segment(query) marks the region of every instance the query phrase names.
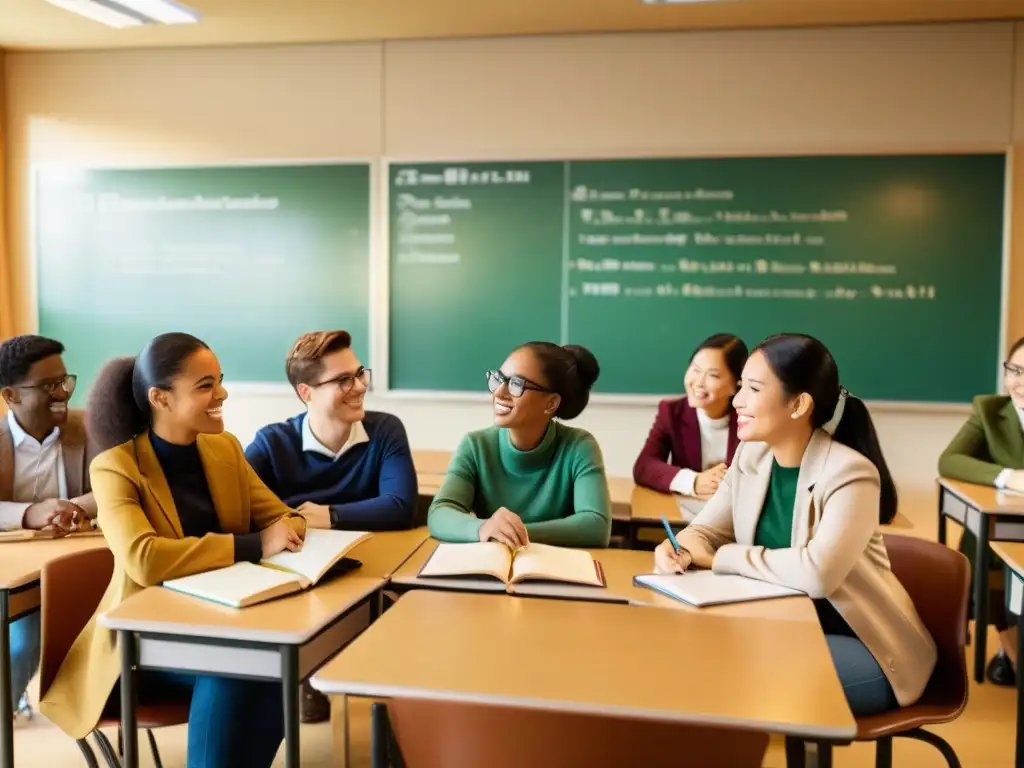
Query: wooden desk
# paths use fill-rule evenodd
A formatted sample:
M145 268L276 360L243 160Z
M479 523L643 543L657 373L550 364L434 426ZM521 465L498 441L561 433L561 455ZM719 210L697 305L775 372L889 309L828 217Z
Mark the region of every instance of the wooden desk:
M1006 600L1008 613L1016 617L1018 622L1018 659L1024 659L1024 543L1016 542L993 542L990 547L1006 564L1007 579ZM1017 709L1015 765L1024 765L1024 675L1017 674Z
M316 674L312 684L326 694L414 698L694 724L728 726L811 739L849 741L857 728L837 677L826 642L818 625L791 621L751 621L714 615L600 603L488 598L480 595L419 591L403 597L366 632ZM643 648L645 652L630 655L630 664L609 664L626 648ZM507 665L493 664L494 658L517 659L513 675ZM680 648L691 662L680 660Z
M986 640L989 618L989 573L991 561L990 541L1024 541L1024 496L1005 494L994 488L940 478L938 482L938 542L945 544L947 537L947 519L952 519L962 525L976 536L973 579L975 628L974 636L974 677L976 682L984 683L987 657Z
M371 537L349 552L348 556L361 561L363 566L354 574L362 577L382 578L387 579L404 564L429 537L428 529L424 526L409 530L374 533Z
M364 575L357 571L302 593L238 610L160 587L147 588L99 618L101 624L118 632L122 658L121 699L125 768L138 768L135 671L148 668L204 674L282 681L285 728L285 765L292 768L300 766L299 731L299 683L369 625L379 613L379 592L385 581L385 577ZM364 561L368 571L385 570L394 559L373 556Z
M418 475L421 474L435 474L443 476L445 474L454 452L441 450L412 450L414 467Z
M739 618L792 620L818 623L817 614L810 600L798 597L698 608L645 588L634 586L632 577L653 571L653 552L610 548L585 550L601 563L607 586L604 590L567 584L526 582L513 585L509 594L520 597L543 597L591 601L624 603ZM478 579L419 579L416 575L439 543L430 538L392 575L391 588L401 592L419 589L500 594L506 594L505 586L498 581L484 577Z
M59 539L42 539L29 541L0 543L0 768L14 768L12 689L9 629L12 622L37 610L40 604L40 572L48 562L71 553L106 546L106 540L101 536L72 536Z
M636 485L631 478L619 477L608 477L608 484L612 507L612 515L614 521L628 522L631 517L631 500Z

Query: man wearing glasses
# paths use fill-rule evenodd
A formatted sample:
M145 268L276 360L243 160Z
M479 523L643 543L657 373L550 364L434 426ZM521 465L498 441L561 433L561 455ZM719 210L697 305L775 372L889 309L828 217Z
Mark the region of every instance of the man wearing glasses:
M312 527L375 531L411 528L417 501L417 482L405 429L397 416L364 410L364 397L371 384L371 371L363 367L352 349L349 333L338 330L307 333L297 339L286 360L286 376L306 408L305 412L283 422L268 425L259 431L245 452L249 462L267 486L287 504L299 511ZM306 684L303 688L302 722L319 722L329 717L328 701Z
M76 377L68 374L61 356L65 347L59 342L35 335L22 335L0 343L0 392L8 410L6 417L0 419L0 531L23 529L51 529L56 537L78 530L88 530L96 516L96 507L89 480L88 465L93 456L86 438L83 412L69 409L68 403L75 388ZM13 703L17 711L29 713L24 692L39 663L40 645L40 615L36 612L15 622L10 628Z

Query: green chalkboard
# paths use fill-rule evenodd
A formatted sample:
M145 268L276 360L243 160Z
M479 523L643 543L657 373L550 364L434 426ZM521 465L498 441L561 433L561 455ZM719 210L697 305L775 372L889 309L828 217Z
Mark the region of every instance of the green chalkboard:
M394 389L485 391L485 371L500 366L508 352L517 344L534 339L545 340L559 337L562 320L564 185L563 165L559 163L458 164L391 165L389 211L390 277L389 386Z
M297 335L315 329L346 328L363 359L368 361L369 228L370 170L367 164L326 164L152 169L84 170L43 170L36 176L35 211L40 333L63 341L69 369L79 374L84 392L106 359L136 353L153 335L174 330L191 332L206 341L218 355L227 381L285 382L284 359Z
M476 265L472 284L451 271L443 301L424 294L416 313L452 330L440 343L450 352L445 365L480 368L479 351L487 344L492 357L502 357L510 339L535 335L542 327L523 320L559 310L562 322L547 324L548 339L587 345L598 357L603 373L595 391L620 394L665 394L679 392L687 358L698 341L715 332L737 332L752 346L771 333L791 331L817 335L834 351L846 387L867 399L906 402L964 402L995 385L999 351L1005 172L1004 154L980 155L668 159L551 162L533 169L533 193L507 198L499 212L477 220L469 209L458 225L475 236L461 243L460 258ZM471 321L456 323L469 295L477 306L496 302L523 310L505 315L504 336L489 345L490 332ZM533 279L505 280L512 249L535 260ZM392 303L391 316L403 324L403 346L426 344L402 305ZM487 186L448 173L448 194L473 197ZM393 387L426 388L427 375L408 368ZM392 350L391 365L401 370L404 360ZM433 268L424 267L423 283L436 278ZM465 388L452 377L441 388ZM401 271L392 245L392 271ZM467 166L482 172L497 165Z

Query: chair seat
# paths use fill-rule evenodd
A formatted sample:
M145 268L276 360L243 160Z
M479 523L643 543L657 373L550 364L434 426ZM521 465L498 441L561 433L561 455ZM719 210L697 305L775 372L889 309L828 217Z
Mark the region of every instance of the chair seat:
M911 706L872 716L857 718L857 731L856 740L875 740L883 737L896 735L909 730L929 725L941 724L955 720L963 710L964 706L933 703L919 703Z
M139 704L136 709L137 715L137 724L140 729L151 729L186 724L189 718L190 705L186 702L155 705ZM119 717L105 713L97 727L115 727L121 724Z

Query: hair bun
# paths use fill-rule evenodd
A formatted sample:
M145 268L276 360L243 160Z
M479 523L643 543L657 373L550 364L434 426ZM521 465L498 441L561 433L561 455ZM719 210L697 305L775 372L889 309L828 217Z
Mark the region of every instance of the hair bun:
M587 348L577 345L566 345L562 348L572 355L576 363L579 379L581 386L584 391L589 391L599 378L600 372L600 367L596 358Z

